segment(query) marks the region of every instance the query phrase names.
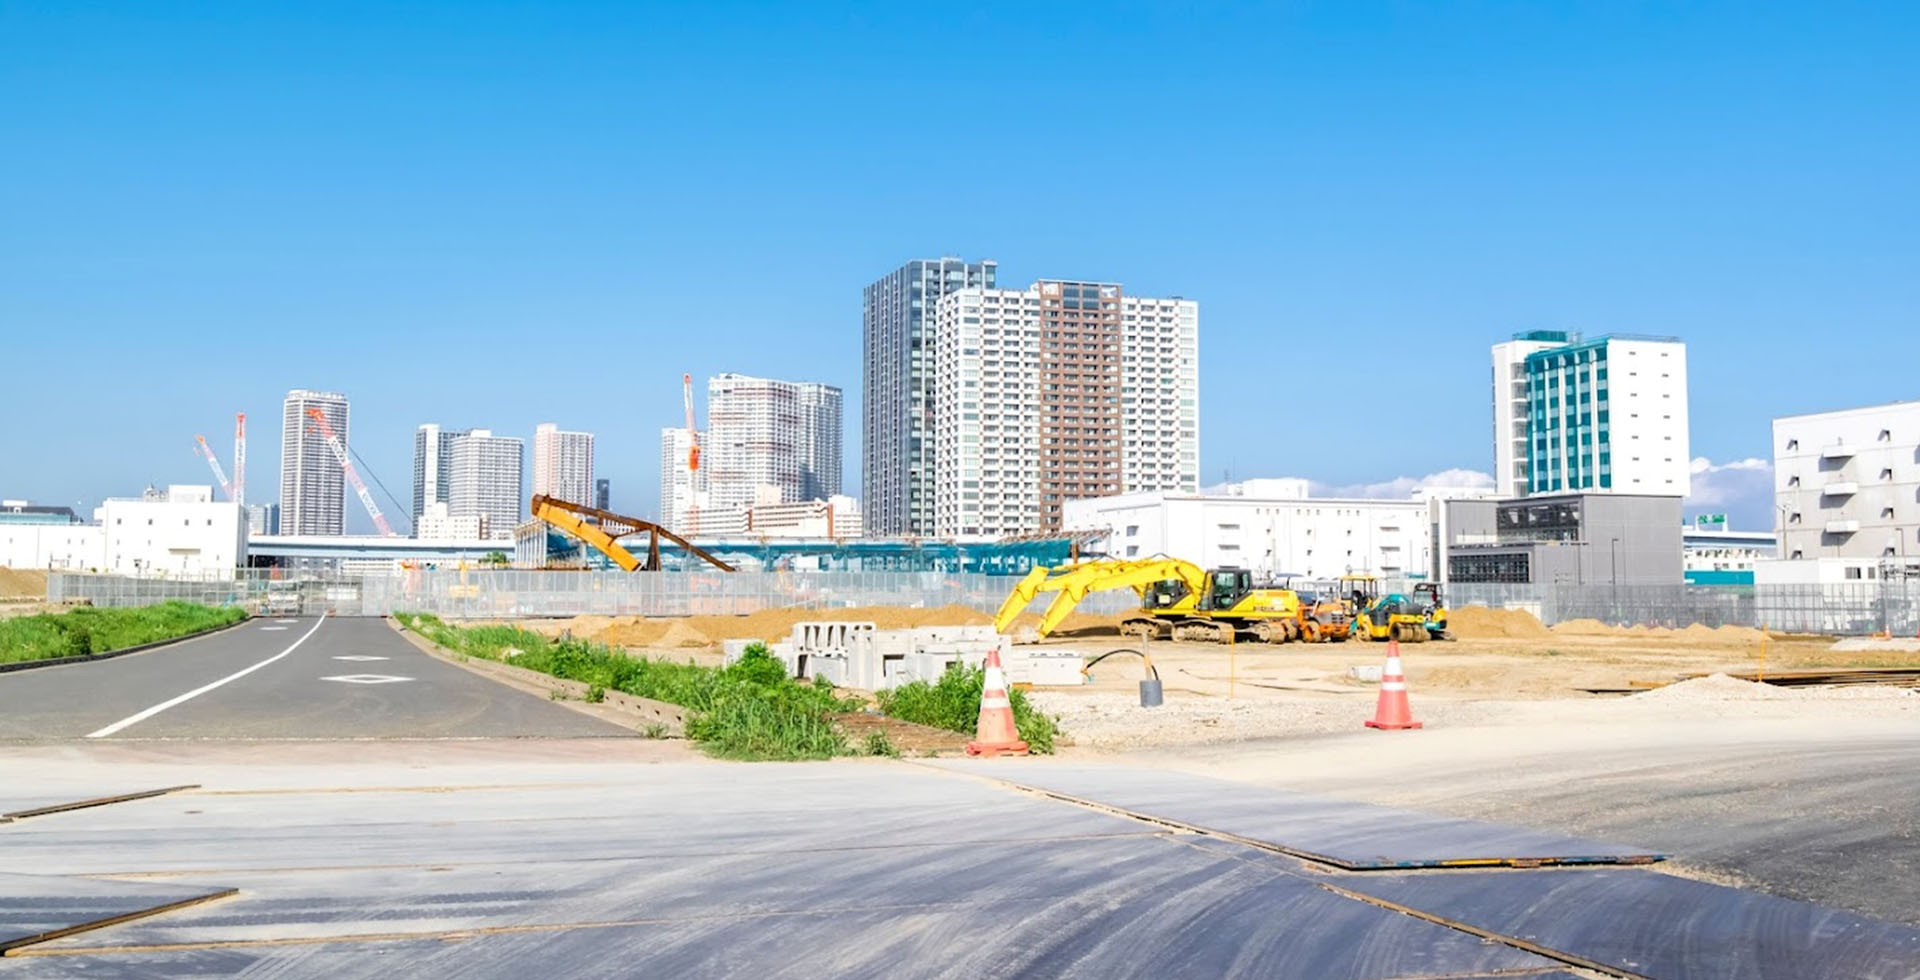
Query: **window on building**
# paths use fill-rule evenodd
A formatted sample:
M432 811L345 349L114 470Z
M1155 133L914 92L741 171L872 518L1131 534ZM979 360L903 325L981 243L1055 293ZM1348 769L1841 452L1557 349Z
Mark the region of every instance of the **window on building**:
M1862 569L1857 567L1848 567L1843 570L1843 578L1851 580L1857 580L1863 577Z
M1795 451L1799 448L1798 439L1791 439L1787 442L1786 449L1788 452Z
M1889 481L1893 479L1893 470L1890 468L1884 468L1880 474L1880 479L1884 481Z
M1884 443L1889 442L1891 437L1890 430L1884 429L1879 432L1877 439L1879 442Z
M1788 487L1798 487L1801 483L1800 477L1796 476L1790 476L1788 480Z

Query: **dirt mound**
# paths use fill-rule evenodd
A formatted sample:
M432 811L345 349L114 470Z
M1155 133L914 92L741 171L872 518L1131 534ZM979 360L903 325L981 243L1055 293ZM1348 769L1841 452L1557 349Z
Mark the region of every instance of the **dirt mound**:
M621 617L584 616L541 624L540 631L549 634L571 628L573 635L616 646L635 647L706 647L728 639L755 639L772 642L789 636L795 623L818 621L845 622L871 622L883 630L927 626L989 625L992 617L965 606L951 605L929 609L897 607L861 607L830 609L787 608L763 610L743 616Z
M44 570L34 569L15 569L7 567L0 567L0 597L44 599L47 594L47 574Z
M1534 615L1523 610L1492 609L1484 606L1470 605L1448 611L1448 631L1464 639L1542 638L1552 635Z
M1551 629L1552 633L1563 635L1599 636L1618 635L1624 631L1591 618L1578 618L1557 623Z
M1771 685L1737 679L1721 672L1672 684L1630 696L1633 701L1705 701L1728 700L1776 700L1794 698L1794 692Z

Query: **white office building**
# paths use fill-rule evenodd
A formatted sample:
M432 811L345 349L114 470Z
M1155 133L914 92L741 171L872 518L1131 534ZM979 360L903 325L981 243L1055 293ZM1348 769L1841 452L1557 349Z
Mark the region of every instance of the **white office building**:
M693 532L688 522L689 514L706 506L706 487L705 468L694 470L689 468L689 458L696 436L704 445L705 433L690 434L683 426L661 429L660 487L661 491L659 522L670 530L685 535Z
M1920 400L1776 419L1772 426L1777 523L1781 539L1781 566L1807 562L1798 569L1774 567L1756 579L1763 582L1843 582L1902 572L1920 576Z
M1562 331L1532 331L1492 347L1496 486L1507 496L1598 492L1684 497L1691 491L1686 346L1676 339L1610 335L1590 340Z
M1295 577L1328 581L1348 574L1368 574L1386 578L1426 578L1434 573L1431 500L1451 494L1478 495L1486 491L1421 490L1405 500L1311 498L1305 479L1250 479L1205 493L1149 492L1068 501L1065 530L1099 534L1090 546L1120 560L1163 556L1186 560L1208 568L1230 566L1251 569L1259 577Z
M458 517L452 516L448 503L436 502L427 505L426 511L414 522L415 539L434 541L471 541L491 538L489 518L482 514L471 514Z
M526 500L522 493L523 443L520 438L495 436L490 429L475 429L456 437L451 447L448 483L448 515L454 518L485 517L487 538L510 539L526 508Z
M293 535L340 535L344 533L345 478L339 462L309 415L309 409L318 409L344 447L350 446L348 398L340 393L301 389L289 391L283 403L280 496L282 532Z
M532 479L532 492L583 505L591 504L594 498L594 437L592 433L560 430L552 423L541 423L536 428L533 444Z
M995 288L997 264L991 260L975 262L950 257L933 260L911 260L863 290L863 359L862 486L866 504L866 527L878 535L929 535L933 527L934 436L930 422L935 388L932 359L935 312L944 294L967 287Z
M96 512L104 537L103 571L141 576L187 576L228 575L245 562L249 537L245 507L231 501L215 501L211 485L176 485L162 491L149 488L140 498L108 498Z
M1001 537L1062 529L1067 501L1156 491L1193 493L1198 488L1198 305L1193 299L1129 297L1118 284L1043 280L1022 291L970 287L949 292L940 300L933 332L933 533L943 537Z
M841 395L836 387L809 382L792 382L726 373L709 379L706 438L702 444L701 468L706 472L707 504L717 509L747 507L763 496L761 487L774 487L781 502L809 500L809 491L827 487L829 494L839 492Z

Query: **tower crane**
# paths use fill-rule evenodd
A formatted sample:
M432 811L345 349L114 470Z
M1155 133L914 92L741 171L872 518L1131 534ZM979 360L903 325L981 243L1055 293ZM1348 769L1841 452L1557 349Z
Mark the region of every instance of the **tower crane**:
M699 437L696 424L691 375L683 373L683 399L685 415L685 425L688 436L689 446L686 463L688 479L687 484L688 502L683 530L690 535L698 532L699 497L698 486L700 455Z
M234 471L230 496L233 502L244 506L246 446L245 435L245 412L236 413L234 452Z
M235 485L229 481L224 469L211 449L203 436L196 435L197 453L203 457L213 472L220 487L230 500L237 500Z
M322 411L315 406L306 411L340 465L346 478L355 491L364 507L382 536L389 537L397 536L375 502L370 492L360 477L343 444L331 428Z

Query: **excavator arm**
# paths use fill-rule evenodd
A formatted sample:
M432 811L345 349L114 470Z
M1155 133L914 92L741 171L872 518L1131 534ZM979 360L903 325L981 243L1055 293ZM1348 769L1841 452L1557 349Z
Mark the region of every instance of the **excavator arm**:
M1045 592L1060 592L1079 583L1102 577L1142 564L1137 561L1103 560L1092 560L1068 565L1034 568L1018 583L996 613L995 626L997 632L1005 633L1017 617L1038 594Z
M735 571L732 566L681 537L654 523L543 495L534 495L529 509L534 517L571 535L600 551L626 571L659 570L659 540L663 537L680 546L690 555L701 559L723 571ZM648 557L644 560L624 548L616 539L635 532L649 535Z
M1084 567L1081 574L1072 576L1063 582L1042 617L1038 632L1043 637L1055 630L1083 599L1094 592L1128 588L1144 595L1147 586L1167 580L1179 580L1195 595L1203 594L1207 587L1207 574L1199 566L1177 559L1156 559L1143 561L1115 563L1107 568Z

